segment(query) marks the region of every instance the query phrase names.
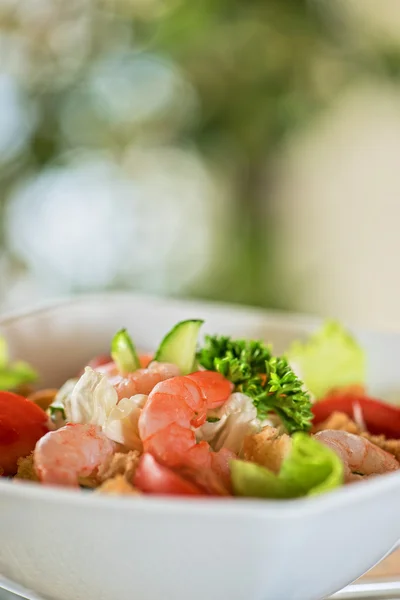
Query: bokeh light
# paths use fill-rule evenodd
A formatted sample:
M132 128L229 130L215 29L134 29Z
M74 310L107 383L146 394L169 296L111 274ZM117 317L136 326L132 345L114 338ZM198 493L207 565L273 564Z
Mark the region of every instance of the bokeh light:
M168 137L174 134L177 128L191 122L196 117L197 99L193 89L174 65L156 56L144 53L124 53L108 56L93 65L84 83L70 93L62 104L60 117L62 133L67 144L71 147L82 144L91 145L130 142L133 135L143 137L151 135L151 131L156 129L157 138Z
M387 293L398 252L393 227L399 181L397 164L398 110L400 74L400 10L397 0L286 0L232 0L228 9L225 0L208 3L178 0L2 0L0 12L0 309L55 295L105 289L132 289L163 294L183 294L360 319L367 324L399 323L394 293ZM379 270L379 290L367 295L370 264ZM381 231L381 252L376 254L365 241L376 234L375 226ZM366 213L364 228L358 227L358 214ZM381 201L386 207L385 218L378 216Z
M24 148L27 144L35 126L35 107L34 103L30 102L16 80L6 73L0 73L0 163L6 163L16 157Z
M5 219L8 245L14 255L24 262L37 279L47 286L47 280L57 281L58 292L89 291L127 284L132 287L158 291L181 292L211 264L218 231L214 218L218 198L211 178L201 161L192 153L164 148L139 152L133 151L126 157L125 166L131 166L131 173L125 171L109 157L102 158L82 156L62 166L54 166L33 177L11 195Z

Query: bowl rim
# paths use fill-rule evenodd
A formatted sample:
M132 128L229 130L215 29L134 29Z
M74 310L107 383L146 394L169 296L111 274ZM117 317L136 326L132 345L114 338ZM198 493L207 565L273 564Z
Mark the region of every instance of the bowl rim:
M96 292L63 296L40 301L30 306L14 310L8 310L0 315L0 328L7 327L17 321L24 319L31 319L49 311L55 311L62 310L67 307L76 307L93 301L104 302L130 299L158 307L167 304L171 307L182 307L189 308L193 306L195 310L202 307L221 311L225 310L240 315L262 318L264 322L278 325L285 330L289 330L294 326L302 327L306 330L310 330L319 326L328 318L339 320L341 324L355 333L376 334L394 338L400 337L400 330L369 327L361 327L342 318L338 319L333 316L322 317L311 313L287 311L271 308L266 308L237 303L232 303L192 297L177 297L165 295L149 294L133 291L110 291L100 293Z
M112 511L121 510L135 513L188 514L199 516L238 517L270 518L285 519L326 512L344 507L396 492L400 493L400 472L382 475L320 495L294 499L280 500L241 498L198 498L192 497L178 498L171 496L157 496L145 495L136 497L100 494L90 491L44 486L39 485L35 482L24 481L0 480L0 497L5 498L32 501L36 500L42 503L71 505L83 508L101 508Z
M70 307L74 307L88 302L97 301L102 302L111 300L116 301L126 299L130 299L153 305L166 305L180 307L184 306L188 308L202 306L213 309L228 310L232 313L261 317L268 321L272 320L284 328L290 329L295 324L307 327L315 327L324 320L319 317L311 314L303 313L288 312L276 309L266 309L261 307L203 299L167 296L129 291L114 291L102 293L87 293L50 299L37 303L32 306L14 310L9 310L0 315L0 327L6 327L17 321L27 318L31 319L49 311L55 311Z
M400 471L359 482L356 486L349 485L319 496L282 500L276 500L241 498L228 499L224 498L211 498L203 499L186 497L182 499L170 496L153 496L149 495L135 497L103 495L91 492L39 485L34 482L0 479L0 494L1 498L35 500L52 504L61 503L87 508L99 508L112 511L116 510L132 512L195 514L199 516L214 515L220 518L233 516L249 518L298 518L300 514L304 516L309 513L323 512L349 505L377 496L400 491ZM18 321L34 319L43 313L62 310L69 306L78 306L87 302L124 299L136 299L156 306L167 303L171 306L201 306L222 310L227 309L232 312L262 317L265 322L269 322L287 330L295 326L312 329L322 322L321 318L305 314L262 309L262 308L197 299L176 298L130 292L110 292L85 294L42 302L33 307L8 312L0 317L0 328L9 326ZM398 337L397 332L384 332L389 336ZM370 329L363 329L363 333L375 333Z

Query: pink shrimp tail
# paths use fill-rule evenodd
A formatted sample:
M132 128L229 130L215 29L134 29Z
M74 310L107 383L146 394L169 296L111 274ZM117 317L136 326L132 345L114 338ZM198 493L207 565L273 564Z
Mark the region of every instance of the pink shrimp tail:
M232 384L218 373L203 371L186 376L174 377L157 384L151 392L139 420L139 430L145 452L149 453L162 464L170 468L185 470L196 483L211 493L226 494L230 488L230 475L229 462L235 455L224 448L219 452L213 452L207 442L196 443L194 430L205 422L207 410L222 405L228 398L232 390Z
M223 405L234 389L234 385L220 373L212 371L198 371L188 375L187 377L196 383L201 390L203 396L206 400L208 409L218 408Z

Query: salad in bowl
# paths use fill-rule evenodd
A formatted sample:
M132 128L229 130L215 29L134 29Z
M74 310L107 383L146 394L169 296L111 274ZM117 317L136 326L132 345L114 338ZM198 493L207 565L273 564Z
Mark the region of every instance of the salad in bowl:
M178 322L163 338L154 354L140 353L127 329L118 330L111 341L109 354L95 357L58 389L31 390L37 374L27 363L8 361L6 339L0 342L0 474L18 483L28 481L45 486L61 486L94 493L130 496L159 495L235 498L240 497L282 500L321 494L364 479L400 469L400 408L369 396L366 386L366 369L364 352L354 338L338 323L329 321L306 340L291 343L283 356L275 356L271 347L262 341L217 335L207 336L200 344L201 318Z

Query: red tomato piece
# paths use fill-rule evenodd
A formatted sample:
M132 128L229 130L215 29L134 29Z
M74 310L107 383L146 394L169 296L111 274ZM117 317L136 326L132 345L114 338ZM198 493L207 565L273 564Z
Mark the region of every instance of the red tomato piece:
M144 453L141 458L134 477L134 485L141 491L149 494L172 495L191 495L198 496L207 494L194 484L188 481L170 469L158 463L154 457L148 453Z
M30 454L34 449L37 441L45 434L49 431L48 424L48 416L40 407L29 400L14 393L0 391L0 471L3 470L5 475L14 475L17 470L17 460Z
M318 424L326 420L334 412L341 412L347 414L350 418L354 418L354 410L357 405L360 407L363 419L368 432L374 435L384 435L390 439L396 439L400 438L400 408L386 403L382 401L359 394L355 393L343 393L337 392L328 396L324 399L315 403L312 408L314 416L313 423Z
M200 388L207 402L207 407L210 409L219 407L225 402L233 391L234 385L220 373L213 371L197 371L186 376L194 381Z

